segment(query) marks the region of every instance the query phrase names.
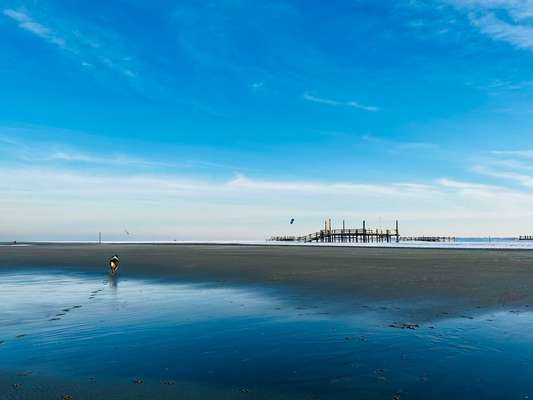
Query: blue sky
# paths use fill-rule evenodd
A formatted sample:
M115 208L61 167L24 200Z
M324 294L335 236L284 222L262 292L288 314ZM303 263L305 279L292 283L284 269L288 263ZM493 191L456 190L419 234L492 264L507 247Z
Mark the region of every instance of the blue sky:
M0 1L0 197L3 211L0 239L90 239L100 230L110 239L221 239L229 231L230 239L261 239L273 234L305 233L319 228L326 217L356 225L365 217L370 224L388 226L398 217L406 234L507 235L533 233L533 134L533 0L339 1L281 0L264 2L239 0L199 1L4 1ZM296 224L288 227L289 218L296 217Z

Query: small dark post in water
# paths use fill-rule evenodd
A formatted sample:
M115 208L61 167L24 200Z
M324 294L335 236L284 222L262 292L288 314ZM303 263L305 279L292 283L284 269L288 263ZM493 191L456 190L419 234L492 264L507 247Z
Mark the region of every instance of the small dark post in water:
M101 244L101 232L99 232L99 244Z
M398 220L395 221L396 237L396 241L398 244L399 240L399 227Z
M363 220L363 243L366 243L367 242L366 233L366 222L367 221Z

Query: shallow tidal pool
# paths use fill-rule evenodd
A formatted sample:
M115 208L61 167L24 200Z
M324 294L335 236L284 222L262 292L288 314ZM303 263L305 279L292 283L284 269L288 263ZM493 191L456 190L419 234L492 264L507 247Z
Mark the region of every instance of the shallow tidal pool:
M486 313L465 317L442 317L420 322L406 320L404 311L410 304L387 307L365 304L361 307L335 307L323 298L264 286L226 285L219 283L192 283L101 275L59 271L28 270L0 272L0 399L56 399L207 398L368 399L533 398L533 315L527 308Z

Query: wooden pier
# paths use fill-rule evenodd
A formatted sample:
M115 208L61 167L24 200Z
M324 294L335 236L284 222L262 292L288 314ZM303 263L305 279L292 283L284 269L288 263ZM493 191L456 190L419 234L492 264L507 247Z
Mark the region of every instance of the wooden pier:
M523 236L519 236L518 240L525 241L533 241L533 235L521 235Z
M269 239L270 241L285 242L291 242L298 241L299 238L296 236L274 236Z
M435 236L419 236L417 237L402 237L401 236L400 241L412 241L431 242L453 242L456 240L455 237Z
M361 228L352 229L346 228L344 220L342 229L332 229L331 223L331 219L325 221L324 229L310 234L298 237L294 236L276 236L271 238L272 241L294 241L305 242L338 243L389 243L393 241L399 242L399 237L398 221L396 221L395 230L388 229L384 230L380 229L367 229L365 220Z

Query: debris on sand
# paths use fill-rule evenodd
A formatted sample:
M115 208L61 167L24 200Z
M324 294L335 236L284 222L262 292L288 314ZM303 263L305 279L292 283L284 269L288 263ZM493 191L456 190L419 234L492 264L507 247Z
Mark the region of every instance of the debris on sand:
M240 391L242 393L249 393L249 389L245 388L241 388Z
M163 385L174 385L177 383L173 380L163 380L159 382Z
M17 338L22 338L26 336L26 334L20 334L15 337Z
M387 379L385 375L385 370L381 368L379 369L374 370L374 373L378 379L383 381L387 381Z
M137 378L133 380L133 383L138 384L142 384L145 382L142 380L143 379Z
M62 400L73 400L73 397L70 395L63 395L62 398Z
M411 323L395 322L391 324L390 323L389 327L401 329L405 329L414 330L420 327L419 326L418 324Z
M15 389L19 389L22 388L22 384L18 383L16 383L11 386Z

